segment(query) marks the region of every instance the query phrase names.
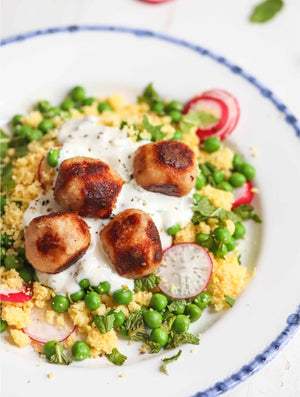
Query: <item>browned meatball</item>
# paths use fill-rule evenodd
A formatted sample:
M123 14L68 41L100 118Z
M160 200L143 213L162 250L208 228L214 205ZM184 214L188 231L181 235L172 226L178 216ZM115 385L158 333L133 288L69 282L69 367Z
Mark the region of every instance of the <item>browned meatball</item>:
M194 152L186 145L180 142L174 141L161 141L154 143L150 143L140 147L137 151L134 160L134 177L138 184L147 190L160 193L167 195L180 197L189 193L195 185L197 169L197 162Z
M71 212L59 212L48 215L37 217L32 220L25 231L25 254L29 262L39 271L52 274L58 273L72 265L84 255L90 244L90 234L88 226L84 220L78 214Z
M161 243L158 231L151 217L146 213L137 209L128 209L118 214L106 227L101 230L100 237L107 252L118 273L122 276L135 279L151 274L160 264L162 260L162 250Z
M55 184L54 192L55 200L59 204L65 209L71 210L77 212L80 216L100 218L103 219L108 217L111 213L123 184L123 181L119 174L107 164L99 160L85 157L73 157L62 162Z

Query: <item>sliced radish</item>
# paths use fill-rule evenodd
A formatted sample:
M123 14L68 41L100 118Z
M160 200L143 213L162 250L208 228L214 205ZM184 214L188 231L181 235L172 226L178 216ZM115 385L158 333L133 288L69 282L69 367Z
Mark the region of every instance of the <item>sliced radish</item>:
M49 173L52 168L47 164L46 155L44 156L43 156L39 164L38 169L38 179L41 185L42 189L44 189L44 191L47 187L47 182L43 176L43 173ZM60 148L63 146L56 146L53 148Z
M234 196L234 200L235 200L232 206L235 207L236 207L243 204L249 204L252 202L254 195L252 191L251 191L253 186L252 185L250 181L246 181L246 182L243 186L239 188L235 188L233 192Z
M32 296L32 292L31 288L26 285L24 285L22 289L16 290L11 290L3 289L3 287L0 291L0 300L8 302L19 303L27 302L27 301L31 300Z
M49 341L54 340L61 342L68 338L74 331L76 327L71 320L67 314L65 314L65 323L63 327L58 327L58 326L47 323L44 317L45 315L45 310L34 307L30 314L31 319L31 323L27 328L23 328L23 332L29 336L32 340L42 344L44 344Z
M159 4L171 1L172 0L139 0L139 1L150 4Z
M169 248L164 252L164 259L157 271L157 275L161 277L161 281L158 288L167 295L176 299L185 299L194 297L201 293L206 287L211 276L213 266L212 261L206 249L199 245L194 243L180 243Z

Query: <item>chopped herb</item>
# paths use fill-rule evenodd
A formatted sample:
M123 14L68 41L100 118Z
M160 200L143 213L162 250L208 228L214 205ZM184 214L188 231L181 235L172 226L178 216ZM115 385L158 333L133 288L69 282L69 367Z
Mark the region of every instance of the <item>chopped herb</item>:
M262 23L266 22L273 18L282 8L284 4L283 0L266 0L256 6L250 18L251 22Z
M181 299L179 300L175 300L168 305L167 307L170 312L173 312L177 310L180 306L188 304L187 303L185 299Z
M0 130L0 157L3 158L6 154L7 153L10 139L8 135L1 129Z
M168 375L168 372L166 367L167 365L168 364L174 361L178 360L178 359L180 356L182 352L182 350L179 350L177 354L176 355L169 358L162 359L163 365L161 367L161 371L167 375Z
M113 323L114 325L115 318L114 314L109 314L105 316L103 315L97 315L93 318L93 322L94 322L98 329L101 334L104 334L108 332L113 328Z
M218 121L219 119L212 115L208 113L201 111L195 111L184 115L183 115L180 122L180 126L181 130L185 133L189 133L190 129L193 127L198 127Z
M62 365L68 365L72 363L72 360L68 359L61 351L58 343L55 343L54 345L55 349L55 353L48 358L48 360L50 363Z
M17 158L20 158L26 156L28 153L28 145L26 144L22 144L24 145L17 146L15 149L15 153Z
M241 255L240 253L237 257L237 259L240 266L241 264Z
M243 204L233 208L233 212L240 217L240 219L244 221L250 219L251 219L258 223L262 223L262 220L257 214L253 213L254 209L254 208L252 205L248 204Z
M138 101L139 103L144 102L150 104L148 105L152 105L155 102L161 101L161 99L159 95L153 87L153 85L151 82L144 90L142 95L138 97Z
M187 332L181 333L180 334L173 331L172 330L169 334L168 341L165 347L166 350L174 349L180 345L187 343L198 345L199 343L199 338Z
M207 181L211 186L216 187L217 185L212 176L213 172L216 171L217 167L213 165L213 164L209 162L204 162L206 163L200 164L198 166L202 173L206 178Z
M167 135L161 131L162 125L155 126L150 123L147 116L145 114L143 117L143 126L151 135L151 141L154 142L160 141Z
M170 318L174 316L175 315L168 310L166 310L162 315L162 321L164 322L168 320Z
M5 193L15 186L15 184L12 178L12 162L9 162L3 167L2 172L2 192Z
M192 220L193 224L199 224L200 221L205 221L209 218L223 219L223 218L232 220L234 222L240 221L240 217L235 213L231 211L226 210L220 207L216 207L212 205L210 201L207 197L202 197L192 208L194 214Z
M225 302L231 306L232 308L233 306L235 302L236 301L232 298L226 295L224 295L225 301Z
M127 357L119 352L117 348L113 348L112 353L110 354L106 354L106 356L109 360L110 361L114 364L118 366L119 366L123 365L127 358Z
M131 313L121 326L119 330L122 336L126 338L131 339L137 341L147 341L149 340L149 336L146 331L143 319L143 313L140 311L136 311L133 313Z
M161 345L160 344L149 340L145 343L150 347L149 353L152 354L158 353L161 349Z
M153 273L148 276L137 279L134 280L134 292L145 291L147 291L156 287L159 283L161 279L159 276L157 276Z
M123 119L120 125L120 129L122 130L125 126L128 126L128 122L127 122L124 120Z

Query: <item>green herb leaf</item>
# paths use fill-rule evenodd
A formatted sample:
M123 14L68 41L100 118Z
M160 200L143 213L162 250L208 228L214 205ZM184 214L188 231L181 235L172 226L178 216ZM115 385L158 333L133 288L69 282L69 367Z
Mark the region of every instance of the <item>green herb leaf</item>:
M218 186L217 185L212 176L213 172L218 168L209 162L206 162L203 164L198 164L199 168L203 174L205 176L208 183L209 184L214 187Z
M231 221L236 222L240 221L239 215L231 211L226 210L220 207L216 207L212 205L207 197L202 197L192 208L194 214L192 220L193 224L199 224L200 221L204 221L208 218L212 218L223 219L223 218L233 220Z
M161 100L159 95L153 87L153 85L151 82L144 90L142 95L138 97L138 101L139 103L144 102L150 104L148 105L152 105L155 102L157 102Z
M106 354L106 356L109 360L110 361L114 364L118 366L119 366L123 365L127 358L127 357L119 352L117 348L113 348L112 353L110 354Z
M180 125L181 130L185 133L189 133L190 129L195 126L198 127L218 121L219 119L214 116L211 114L201 111L195 111L185 115L181 118Z
M114 325L115 318L114 314L109 314L105 316L103 315L97 315L93 318L93 322L94 322L98 329L101 334L104 334L108 332L113 328L113 323Z
M28 153L28 145L26 144L18 146L15 149L15 153L17 158L20 158L26 156Z
M262 23L263 23L271 19L282 9L283 5L284 5L283 0L267 0L263 2L256 6L250 18L251 22Z
M119 128L122 130L125 126L128 126L128 122L124 120L122 120L122 121Z
M237 259L240 266L241 264L241 254L237 255Z
M147 116L145 114L143 117L143 126L151 135L151 141L154 142L160 141L167 135L161 131L162 125L155 126L150 123Z
M228 304L232 307L234 305L235 301L234 299L226 295L224 295L225 301L227 304Z
M145 328L143 319L143 315L141 311L136 311L133 313L131 313L120 327L119 330L122 336L129 339L137 341L145 341L145 342L149 340L149 336L146 331Z
M51 356L48 359L49 362L55 364L64 365L68 365L72 363L72 360L69 359L60 351L59 346L56 342L54 345L55 349L55 353Z
M175 348L182 344L188 343L198 345L199 343L199 338L187 332L181 333L180 334L173 331L172 330L169 334L168 341L165 347L166 350L174 349Z
M175 300L168 305L167 307L170 312L173 312L177 310L180 306L185 305L186 305L186 300L182 299L178 300Z
M150 347L149 353L152 354L158 353L161 349L161 348L160 344L149 340L145 343Z
M245 221L246 220L251 219L258 223L262 223L262 219L256 214L252 211L254 211L254 207L252 205L248 204L243 204L233 208L233 212L238 216L239 216L241 220Z
M166 367L167 365L168 364L174 361L178 360L178 359L180 356L182 352L180 349L176 355L169 358L162 359L163 365L161 367L161 371L167 375L168 375L168 372Z
M153 273L148 276L137 279L134 280L134 292L145 291L147 291L156 287L159 283L161 279L159 276L157 276Z
M2 192L5 193L7 192L15 186L15 184L12 178L12 162L9 162L3 167L2 172Z
M1 129L0 130L0 157L3 158L6 154L7 153L10 139L8 135Z

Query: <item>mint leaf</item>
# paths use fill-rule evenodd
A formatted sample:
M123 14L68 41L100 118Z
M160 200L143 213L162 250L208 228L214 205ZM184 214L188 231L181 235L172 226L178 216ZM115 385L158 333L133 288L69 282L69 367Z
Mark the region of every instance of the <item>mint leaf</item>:
M149 353L152 354L158 353L161 349L161 345L160 344L149 340L145 343L150 347Z
M114 364L118 366L119 366L123 365L127 358L127 357L119 352L117 348L113 348L112 353L110 354L106 354L106 356L109 360L110 361Z
M250 18L251 22L262 23L266 22L271 19L282 9L283 5L284 5L283 0L267 0L263 2L256 6Z
M161 279L159 276L157 276L153 273L148 276L137 279L134 280L134 292L145 291L147 291L156 287L159 283Z
M228 304L232 307L234 305L235 301L234 299L226 295L224 295L225 301L227 304Z
M103 315L96 315L93 319L92 321L94 322L98 329L101 334L104 334L108 332L112 329L114 324L115 318L114 314L109 314L105 316Z
M188 343L198 345L199 343L199 338L187 332L181 333L180 334L173 331L172 330L169 334L168 341L165 347L166 350L174 349L175 348L182 344Z
M151 82L144 90L141 96L138 96L138 101L139 103L144 102L150 104L148 105L152 105L155 102L161 101L159 94L156 91L153 87L153 85Z
M185 305L186 305L187 302L183 299L179 299L181 300L176 300L172 301L169 305L167 305L168 310L171 312L173 312L177 310L180 306Z
M160 141L167 135L161 131L162 125L155 126L150 123L147 116L145 114L143 117L143 126L151 135L151 141L154 142Z
M62 365L68 365L73 362L69 359L64 355L64 353L60 351L59 344L57 343L54 344L55 349L55 353L48 358L48 360L50 363Z
M9 144L10 139L8 135L1 129L0 130L0 156L1 158L5 156L7 152Z
M3 167L2 172L2 192L5 193L7 192L15 186L15 184L12 178L12 162L9 162Z
M199 224L200 221L205 221L209 218L223 219L223 218L232 220L233 222L237 222L241 220L240 216L236 213L231 211L226 210L220 207L216 207L212 205L207 197L202 197L192 208L194 214L191 221L195 224Z
M257 223L262 223L262 219L256 214L252 211L254 211L254 207L252 205L248 204L243 204L233 208L233 212L242 220L244 221L250 219L254 220Z
M131 313L120 327L119 330L122 336L126 337L125 338L137 341L147 341L149 340L149 336L146 331L145 328L143 319L143 315L141 311L136 311L133 313Z
M211 114L201 111L196 111L192 112L182 116L180 123L180 127L183 132L188 133L192 127L198 127L218 121L219 119L214 116Z
M166 368L167 364L168 364L174 361L178 360L178 359L180 356L182 352L180 349L176 355L169 358L162 359L163 365L161 367L161 371L167 375L168 375L167 369Z
M20 158L26 156L28 153L28 145L26 144L18 146L15 149L15 153L17 158Z

